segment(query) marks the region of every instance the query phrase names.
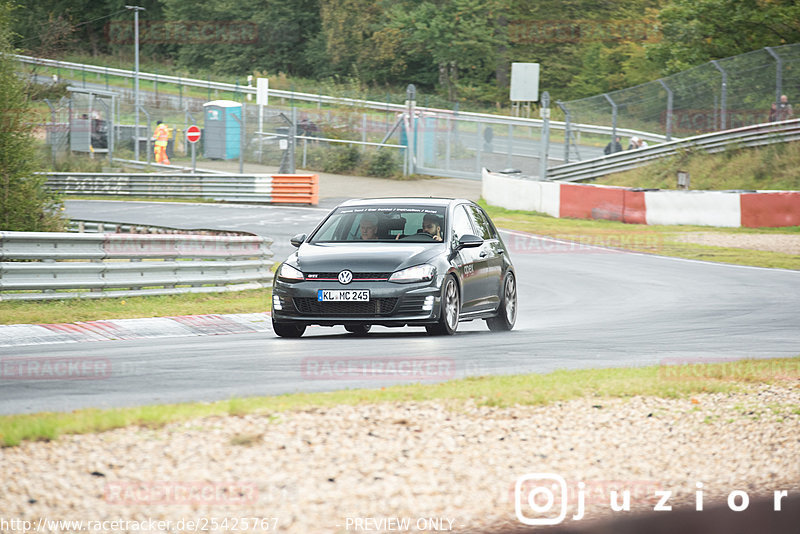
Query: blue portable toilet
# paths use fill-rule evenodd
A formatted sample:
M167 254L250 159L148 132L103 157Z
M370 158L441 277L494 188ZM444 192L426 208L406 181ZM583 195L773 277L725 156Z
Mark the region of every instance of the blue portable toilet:
M239 158L240 144L242 110L242 104L227 100L216 100L204 103L204 111L203 154L205 158L226 160Z

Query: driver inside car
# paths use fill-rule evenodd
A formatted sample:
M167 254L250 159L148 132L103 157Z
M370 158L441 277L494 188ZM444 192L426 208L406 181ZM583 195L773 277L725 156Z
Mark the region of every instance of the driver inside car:
M368 214L362 218L359 226L360 232L360 238L363 240L374 240L378 239L378 220L376 215Z
M426 214L423 219L422 231L432 236L435 241L442 241L440 219L436 215L430 214Z
M417 235L422 234L427 234L433 241L442 241L441 228L441 219L437 216L433 214L425 214L423 218L422 228L417 231ZM396 240L409 237L408 235L400 234L395 237Z

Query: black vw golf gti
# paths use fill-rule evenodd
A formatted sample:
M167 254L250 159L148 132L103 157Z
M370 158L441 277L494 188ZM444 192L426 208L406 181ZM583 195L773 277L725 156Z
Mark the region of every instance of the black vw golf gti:
M273 286L272 321L275 334L284 337L300 337L308 325L343 326L351 333L365 335L373 324L391 327L424 326L430 334L455 334L459 321L483 319L492 331L512 330L517 312L517 288L514 268L505 245L493 224L481 207L468 200L427 198L384 198L347 201L332 210L310 235L299 234L290 240L298 249L277 270Z

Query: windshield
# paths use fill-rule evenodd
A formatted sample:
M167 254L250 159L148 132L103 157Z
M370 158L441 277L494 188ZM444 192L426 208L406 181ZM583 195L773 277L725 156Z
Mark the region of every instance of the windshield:
M311 239L310 243L346 242L397 242L401 241L428 242L441 242L445 226L445 207L407 205L409 206L362 206L337 208L314 234Z

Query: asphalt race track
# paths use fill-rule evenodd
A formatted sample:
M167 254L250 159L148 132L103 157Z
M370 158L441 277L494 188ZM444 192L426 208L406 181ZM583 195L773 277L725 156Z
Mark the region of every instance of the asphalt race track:
M420 328L375 328L367 338L352 337L341 328L310 327L300 340L279 339L270 334L248 334L0 348L0 357L91 357L108 359L112 365L112 375L102 380L0 380L0 414L187 401L207 401L242 396L378 387L407 381L313 372L320 364L364 358L374 361L404 361L415 358L434 358L447 369L431 380L486 374L511 374L581 368L637 366L664 363L700 363L748 357L788 357L800 354L800 271L774 270L690 261L589 247L571 247L513 232L503 234L518 272L520 307L516 328L510 333L490 333L483 322L462 323L454 337L430 337ZM70 217L168 226L246 230L274 238L277 262L292 250L288 237L311 229L326 210L303 208L89 201L66 201Z

